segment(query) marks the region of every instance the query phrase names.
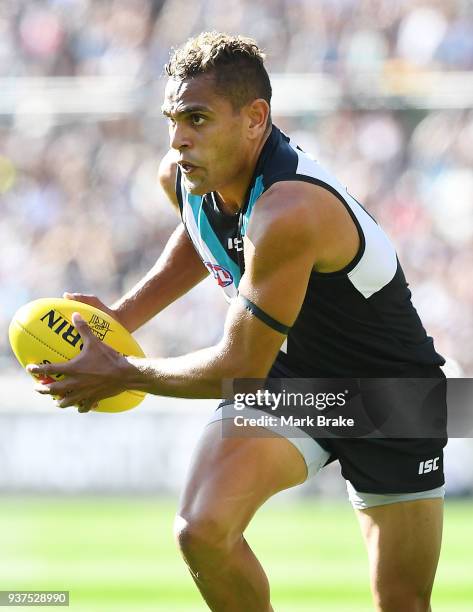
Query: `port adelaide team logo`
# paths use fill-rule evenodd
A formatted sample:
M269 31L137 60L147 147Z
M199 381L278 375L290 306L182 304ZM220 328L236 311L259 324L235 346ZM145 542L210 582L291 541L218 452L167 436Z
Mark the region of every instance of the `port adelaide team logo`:
M231 273L225 268L219 265L213 264L210 262L204 262L206 266L209 270L217 282L220 287L226 287L233 283L233 277Z

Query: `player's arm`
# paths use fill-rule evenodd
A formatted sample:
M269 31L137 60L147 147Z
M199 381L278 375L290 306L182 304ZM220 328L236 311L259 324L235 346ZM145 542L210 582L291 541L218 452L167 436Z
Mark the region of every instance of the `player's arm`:
M36 366L36 371L41 374L56 372L68 375L63 381L38 389L42 393L69 395L59 404L64 407L85 400L87 405L125 389L136 389L160 395L195 398L218 398L222 396L222 384L224 380L238 378L265 378L286 336L284 327L290 328L298 316L306 291L309 277L317 256L317 214L312 202L308 200L306 187L298 188L282 183L274 186L261 198L253 215L244 244L246 269L240 284L240 293L258 309L248 309L241 299L235 299L229 310L222 339L214 346L176 358L154 359L124 358L96 339L85 324L76 318L75 322L84 342L84 348L80 356L65 365Z
M181 357L155 360L128 359L134 370L129 369L130 383L134 388L162 395L190 397L222 397L222 384L224 380L239 378L265 378L269 371L290 328L296 320L306 293L309 278L317 256L316 226L313 203L304 199L304 188L299 192L300 202L290 202L285 198L296 191L287 184L277 184L261 198L253 214L244 243L245 255L245 272L239 286L240 296L233 301L228 313L222 338L217 345Z
M162 253L155 264L143 278L129 291L108 309L97 297L80 294L67 294L66 297L85 302L105 310L124 325L130 332L134 331L177 299L186 293L207 276L208 272L199 257L182 223L181 222L169 239ZM160 184L174 208L179 214L179 206L175 192L176 170L176 164L173 158L175 151L169 151L160 164L158 175Z

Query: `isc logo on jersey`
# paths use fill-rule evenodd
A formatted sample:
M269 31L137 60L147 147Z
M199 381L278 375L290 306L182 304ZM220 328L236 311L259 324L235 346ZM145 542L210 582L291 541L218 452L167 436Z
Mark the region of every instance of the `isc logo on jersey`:
M228 270L223 267L219 265L213 264L210 262L204 262L206 266L209 270L215 279L218 283L220 287L226 287L233 283L233 276Z

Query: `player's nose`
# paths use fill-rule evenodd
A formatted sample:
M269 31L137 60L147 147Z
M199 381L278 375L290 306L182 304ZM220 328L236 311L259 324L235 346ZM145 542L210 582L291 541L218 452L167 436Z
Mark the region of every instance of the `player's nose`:
M182 150L184 148L188 148L192 145L190 138L189 132L185 128L185 126L176 124L170 128L170 144L171 148L178 150Z

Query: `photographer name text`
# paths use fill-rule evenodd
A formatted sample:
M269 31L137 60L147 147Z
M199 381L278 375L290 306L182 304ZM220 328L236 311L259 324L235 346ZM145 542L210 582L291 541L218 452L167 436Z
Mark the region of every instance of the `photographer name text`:
M239 415L234 418L234 425L241 427L257 427L278 427L282 426L297 427L354 427L354 419L340 416L334 418L326 417L323 415L299 417L289 416L282 416L277 417L269 415L262 415L258 417L246 417Z

